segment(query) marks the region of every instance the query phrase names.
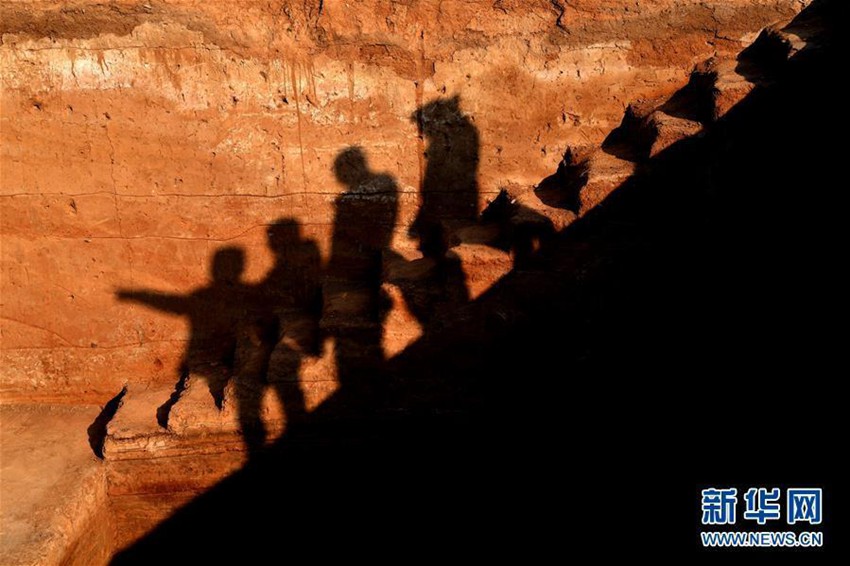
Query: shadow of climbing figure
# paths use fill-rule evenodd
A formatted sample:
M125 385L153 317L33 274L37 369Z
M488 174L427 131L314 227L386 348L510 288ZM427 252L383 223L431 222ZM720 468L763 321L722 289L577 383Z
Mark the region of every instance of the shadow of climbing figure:
M180 367L175 393L159 408L157 416L161 425L166 427L168 412L176 401L190 374L202 376L206 381L217 408L222 408L225 386L233 370L240 324L246 317L246 298L250 288L242 281L245 259L243 249L235 247L225 247L216 251L211 262L210 283L187 294L175 294L149 290L129 289L119 289L116 293L118 300L143 304L158 310L187 317L190 325L190 337Z
M479 135L471 119L461 112L459 96L434 100L420 107L411 117L419 132L428 141L424 152L427 162L420 188L420 208L408 231L409 235L417 240L421 258L409 261L394 252L388 254L386 280L400 288L408 309L422 326L433 324L440 315L468 302L469 294L460 258L450 249L464 240L463 233L475 228L478 222L478 189L477 176L479 156Z
M438 257L458 242L458 231L476 223L478 219L478 192L479 134L471 119L461 111L459 96L440 98L423 105L411 117L420 133L428 141L424 152L427 162L420 190L420 207L409 233L419 239L421 250L426 257Z
M382 342L383 322L388 310L389 301L382 291L383 257L389 248L397 218L398 202L398 187L390 175L371 171L362 150L357 147L350 147L337 154L333 168L336 178L346 189L335 199L335 211L331 249L323 286L324 307L321 324L324 331L333 337L339 385L355 393L348 397L368 402L380 386L380 373L384 360Z
M426 139L425 157L427 162L420 190L420 209L409 233L420 240L420 250L424 256L438 262L433 278L437 286L442 288L445 301L444 307L467 297L465 284L461 290L460 265L456 256L450 252L451 248L463 243L483 244L510 252L517 268L537 267L535 257L543 245L553 236L555 231L551 221L528 207L515 203L504 189L479 215L479 186L477 181L479 164L479 133L471 117L462 111L459 95L437 99L422 106L412 116L420 135ZM435 312L432 307L419 309L426 314Z
M237 347L233 382L241 431L250 456L256 454L266 443L267 429L263 421L262 402L267 388L271 387L277 395L283 408L287 430L304 421L307 411L304 393L299 382L301 363L306 356L319 356L321 348L321 337L319 331L319 318L321 314L321 267L319 249L314 241L303 238L299 222L288 218L281 218L269 226L267 233L269 248L274 255L274 265L265 278L246 292L248 312L245 324L246 331L239 334L240 341Z

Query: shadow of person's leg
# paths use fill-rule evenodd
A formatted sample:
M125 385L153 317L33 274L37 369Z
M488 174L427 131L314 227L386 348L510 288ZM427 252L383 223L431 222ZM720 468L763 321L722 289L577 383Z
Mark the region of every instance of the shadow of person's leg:
M347 391L348 406L346 408L354 414L371 410L380 400L382 387L381 374L384 361L382 343L382 330L380 324L374 324L345 330L335 336L335 347L337 371L340 386Z
M252 376L241 374L234 378L235 392L237 403L238 418L241 432L249 457L254 456L263 448L266 438L266 429L262 419L261 408L264 389L264 384Z
M281 341L272 353L270 358L268 378L270 384L274 389L280 401L284 411L287 430L303 422L307 414L306 402L304 393L299 380L301 354Z
M256 456L266 443L267 430L262 418L262 403L267 381L267 371L274 341L272 337L277 335L277 321L269 319L255 322L247 327L240 337L233 380L240 428L249 457Z

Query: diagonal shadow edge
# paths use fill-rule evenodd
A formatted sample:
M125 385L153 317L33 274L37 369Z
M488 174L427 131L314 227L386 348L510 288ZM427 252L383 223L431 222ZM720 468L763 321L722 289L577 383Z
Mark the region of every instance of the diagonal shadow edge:
M714 256L715 236L725 245L742 233L741 223L754 222L774 228L785 223L763 217L787 209L785 204L761 202L767 192L760 186L746 194L719 193L704 177L728 161L746 171L743 154L753 138L765 142L781 128L759 133L757 129L780 119L776 110L794 99L821 118L838 107L836 80L823 72L837 56L828 42L816 52L800 54L790 62L787 74L771 85L755 90L704 136L680 141L651 160L646 168L613 192L604 203L564 230L545 251L551 271L513 271L454 317L448 326L430 332L387 363L387 387L369 420L341 423L333 418L349 401L342 389L315 411L318 428L285 434L267 460L254 462L180 510L141 541L115 559L118 564L143 562L153 557L214 556L232 553L293 552L311 537L296 541L311 525L351 551L363 552L367 546L357 506L406 511L399 526L385 516L378 537L385 551L402 542L432 537L444 542L464 523L449 510L433 508L434 490L420 483L431 474L445 490L437 501L471 501L480 507L474 518L492 529L486 541L505 532L484 518L495 509L463 465L487 452L473 470L480 473L509 453L509 471L554 462L546 447L556 439L566 443L565 451L585 463L577 478L602 483L612 470L588 462L614 448L622 455L651 460L669 449L667 445L637 448L647 438L685 420L694 406L674 407L662 417L629 402L661 387L657 380L613 379L610 374L629 365L606 358L643 326L607 327L607 322L645 314L675 284L705 274L705 267L687 262L682 274L666 261L683 253L724 262ZM799 164L824 164L832 154L821 135L827 130L813 118L797 125L788 137L812 142ZM557 348L563 374L553 377L542 362L528 364L526 376L516 355L535 351ZM196 534L242 540L236 549L181 549L180 540ZM633 302L649 285L622 289L655 269L676 279L653 291L649 305ZM523 486L530 500L552 496L560 482L547 470ZM280 528L259 523L252 510L271 503L282 517ZM626 427L616 439L603 432L582 435L612 418ZM381 476L382 466L394 461L386 448L398 449L398 459L415 463L387 468L403 477ZM707 234L706 216L717 226L735 226L734 234ZM390 494L357 493L358 479L373 488L377 481ZM297 495L299 483L324 487L324 494ZM619 349L637 357L634 366L647 367L639 347ZM510 496L512 513L521 518L527 507ZM600 336L616 336L610 348L596 346ZM527 434L547 427L559 431L530 439ZM697 385L676 385L685 400ZM467 533L466 547L486 540ZM599 301L615 300L598 314ZM408 444L419 448L426 456L412 454ZM272 486L283 481L291 486L282 491ZM758 179L758 171L748 171L746 180ZM518 347L515 340L526 332L525 343ZM827 179L835 164L817 177ZM511 529L527 534L511 520ZM289 532L289 542L275 541ZM641 347L652 341L641 335ZM264 488L274 494L264 501ZM423 493L410 495L411 485ZM539 520L531 523L545 533ZM742 209L762 216L742 215ZM698 290L711 294L707 284ZM618 400L609 399L616 388ZM667 320L679 320L675 312Z

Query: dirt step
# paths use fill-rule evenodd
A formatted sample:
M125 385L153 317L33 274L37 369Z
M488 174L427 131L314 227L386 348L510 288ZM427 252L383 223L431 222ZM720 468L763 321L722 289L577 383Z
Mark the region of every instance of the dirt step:
M533 189L517 193L514 199L520 207L512 219L515 223L533 222L536 215L545 217L555 230L561 230L583 214L601 202L614 190L635 172L636 164L632 159L621 157L620 152L613 152L609 150L597 150L584 157L567 154L565 162L572 159L572 163L562 164L558 172ZM548 205L547 203L571 202L571 209Z
M168 428L164 428L161 423L162 410L174 393L174 385L129 384L114 417L109 421L103 452L106 460L112 462L124 460L216 452L241 449L241 441L232 415L219 410L206 384L206 378L190 375L186 387L168 409Z
M107 486L103 462L95 457L87 432L101 410L96 406L40 405L0 405L0 448L0 526L0 564L19 565L82 563L97 565L106 564L112 550L111 527L108 516Z
M190 374L185 387L170 412L168 423L169 432L183 436L210 434L238 435L239 427L235 404L236 404L232 379L225 388L222 407L218 407L208 384L208 377L195 374ZM280 423L281 419L279 413L275 421ZM222 379L227 379L223 374Z
M739 62L733 59L724 59L712 58L698 66L692 75L692 81L705 82L707 78L711 85L711 108L710 112L712 121L720 119L732 108L752 92L757 83L739 72Z
M697 66L690 78L688 85L675 94L661 109L666 113L676 117L687 117L705 123L719 119L753 91L756 86L770 83L782 70L787 60L804 49L812 47L819 29L815 24L803 22L772 26L763 30L752 44L742 51L736 59L712 58ZM690 107L694 113L690 116L683 115L682 110Z
M127 386L114 416L108 424L104 453L108 457L113 449L126 439L135 439L141 437L152 438L165 432L158 422L157 413L161 406L167 402L174 388L167 385L143 385L133 384Z
M695 135L702 131L703 127L700 122L683 118L672 116L659 110L652 113L649 117L647 121L648 128L653 132L653 140L649 150L649 157L653 157L677 142L681 140Z
M627 107L620 125L609 133L602 145L604 151L621 159L635 162L643 160L648 156L650 148L653 142L653 133L648 127L647 121L651 115L665 104L666 98L656 98L652 99L641 99L630 103Z
M529 225L550 226L555 230L561 230L578 218L576 213L567 209L549 205L542 201L535 193L535 187L527 187L523 190L512 193L511 198L513 203L517 205L516 211L510 219L510 223L516 227Z
M706 125L721 118L734 106L750 94L757 85L770 83L789 58L812 45L819 29L816 21L796 21L763 29L752 44L733 59L713 57L697 66L691 74L688 83L669 97L641 99L629 104L619 126L610 132L599 151L583 149L584 158L571 151L567 152L556 172L531 191L522 190L511 193L511 198L526 211L551 221L556 230L560 230L604 200L607 195L634 173L636 163L655 156L679 141L699 134ZM516 214L516 222L527 221Z
M687 85L666 99L648 99L640 100L629 105L619 126L608 136L603 144L603 149L609 154L626 161L639 162L652 157L679 140L697 133L702 129L702 124L710 122L713 116L712 105L714 78L703 73L694 73Z
M805 38L796 31L791 31L787 29L779 29L775 31L776 36L785 44L788 46L788 58L792 57L807 47L809 43Z
M583 214L600 203L614 190L634 174L637 166L634 162L600 150L593 153L587 160L587 180L580 193L581 203L580 214Z
M810 10L802 13L789 24L781 28L777 28L776 32L792 47L788 56L792 57L804 49L810 49L820 47L822 39L827 35L822 18L829 17L825 14L819 14L815 11Z
M511 271L513 267L513 259L510 253L504 250L485 245L464 243L451 249L450 253L457 257L460 263L462 270L465 275L465 283L468 290L470 300L475 300L501 278Z
M482 213L480 227L462 234L462 244L485 245L507 251L512 248L517 236L531 233L539 235L551 234L554 230L563 228L575 219L578 208L578 186L572 186L575 181L574 176L580 174L573 171L570 164L563 161L556 172L536 187L512 183L502 187L501 192L493 199Z

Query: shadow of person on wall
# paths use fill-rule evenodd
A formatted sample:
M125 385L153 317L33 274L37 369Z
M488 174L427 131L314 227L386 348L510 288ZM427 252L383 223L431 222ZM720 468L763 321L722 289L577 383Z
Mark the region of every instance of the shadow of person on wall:
M388 300L382 291L383 257L390 245L398 213L398 187L390 175L370 171L363 150L358 147L350 147L337 154L333 168L334 174L346 190L336 198L331 251L323 284L324 306L321 324L324 331L334 338L336 364L340 386L358 392L354 397L367 401L380 385L378 375L384 360L382 344L383 321L386 314Z
M843 193L833 179L841 175L843 146L832 141L836 116L842 115L845 99L835 72L845 58L837 40L792 62L785 77L746 99L718 125L655 156L639 176L623 184L601 205L555 236L550 252L552 269L544 274L510 274L469 305L477 310L476 320L455 332L427 335L387 362L385 373L404 385L396 420L380 419L352 434L350 423L324 430L311 445L285 437L276 445L278 459L247 466L172 515L114 558L114 564L204 561L261 562L274 555L299 556L321 549L349 560L354 556L398 558L413 549L438 560L448 555L541 560L563 550L564 540L596 549L610 545L610 523L622 538L609 555L670 555L692 564L718 549L698 546L699 488L717 481L739 486L767 471L779 486L812 477L836 502L845 483L832 436L822 432L839 428L843 399L831 369L843 361L842 337L834 332L835 307L847 299L843 267ZM778 419L757 442L722 442L753 432L753 407L796 407L803 400L801 418ZM823 546L805 557L809 563L835 563L844 542L827 519ZM655 496L652 505L642 505L640 522L630 513L611 515L634 497L636 484ZM814 214L799 214L801 187L821 187L824 204ZM805 375L805 390L777 386L777 375ZM335 411L348 391L343 388L310 414ZM797 140L794 167L777 167L777 155L788 155L789 140ZM490 321L505 311L524 314L494 329ZM255 511L260 500L265 508L283 510L273 522ZM780 119L796 107L808 110L807 120ZM807 458L788 458L788 446L805 446ZM657 525L670 523L673 536L657 539ZM228 540L237 544L186 544L198 540ZM550 509L565 510L564 520L553 520ZM841 23L837 1L830 23Z
M299 381L301 363L304 356L318 356L321 349L321 338L318 325L321 312L321 268L319 251L315 242L302 237L300 225L294 219L280 218L269 227L267 232L269 249L274 253L275 262L267 277L247 291L248 317L246 321L246 332L240 334L241 342L238 346L233 380L241 430L250 456L255 454L265 445L267 432L261 413L261 405L266 388L270 386L276 393L283 407L287 430L303 422L307 412L305 397Z
M477 177L479 138L477 130L469 118L461 112L459 96L434 100L418 108L411 117L420 135L426 137L428 144L425 150L427 163L420 187L420 206L407 234L417 240L421 258L409 261L394 251L387 253L386 279L400 289L408 309L422 326L434 323L436 316L468 301L469 294L460 258L449 249L460 242L459 231L476 225L478 214L478 190Z
M179 371L179 378L173 395L158 411L159 424L167 427L167 414L183 389L190 373L204 377L217 407L221 408L224 397L224 388L233 370L240 324L246 317L246 298L250 289L242 280L245 261L244 250L236 247L224 247L216 251L211 262L211 283L186 294L175 294L156 291L133 289L119 289L116 293L118 300L143 304L164 312L186 316L190 325L190 338Z
M420 189L420 208L409 232L419 239L423 254L428 257L438 257L455 244L458 230L476 223L478 218L478 192L479 134L471 119L461 111L459 96L434 100L420 107L410 118L416 125L420 135L427 139L425 154L427 163Z
M228 247L217 250L213 257L210 284L185 295L145 290L121 289L116 293L119 300L140 303L165 312L187 316L190 324L190 338L180 368L178 382L172 395L158 410L158 420L162 426L167 426L168 413L179 398L190 374L203 376L217 408L222 409L227 381L233 380L240 428L249 454L255 454L265 443L267 431L262 419L261 404L267 386L271 385L280 399L288 427L303 420L306 413L305 399L299 383L299 369L304 355L318 355L321 341L318 330L319 316L321 312L320 263L318 248L314 242L302 238L299 225L294 219L281 218L268 228L268 245L275 258L275 263L266 278L253 286L242 281L245 259L242 248Z

